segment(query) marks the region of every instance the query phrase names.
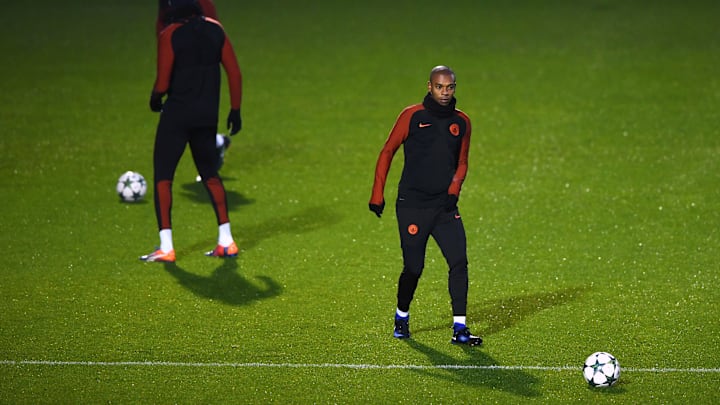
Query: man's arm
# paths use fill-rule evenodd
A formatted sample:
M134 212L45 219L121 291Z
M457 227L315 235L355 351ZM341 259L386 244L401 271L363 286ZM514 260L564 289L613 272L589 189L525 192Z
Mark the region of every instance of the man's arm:
M171 40L173 32L177 28L178 24L173 24L163 31L158 39L157 48L157 55L156 78L151 92L150 103L150 109L155 112L162 112L163 102L163 96L169 91L170 81L174 60L174 53Z
M382 205L384 202L384 190L388 173L390 169L393 158L396 152L408 136L410 120L415 111L423 107L421 105L409 106L401 112L396 121L379 155L376 165L374 181L370 203L376 205Z
M162 31L157 44L157 63L156 80L153 89L153 91L164 95L169 89L172 72L172 68L174 63L174 51L172 45L172 37L174 30L180 25L176 24L172 24Z
M460 115L466 122L466 132L463 138L459 155L457 168L449 188L448 190L448 194L458 197L460 193L462 184L466 176L468 168L468 159L471 135L471 125L469 117L465 114L461 112Z
M230 41L226 36L222 51L222 58L221 62L226 73L229 87L231 104L231 109L240 109L242 98L242 74L234 50Z
M234 51L230 41L226 35L223 45L221 62L225 71L227 76L230 94L231 108L227 120L227 125L230 135L234 135L240 131L242 127L242 122L240 110L242 98L242 74Z
M156 36L159 36L161 32L165 26L166 22L167 4L167 0L159 0L158 12L156 22Z

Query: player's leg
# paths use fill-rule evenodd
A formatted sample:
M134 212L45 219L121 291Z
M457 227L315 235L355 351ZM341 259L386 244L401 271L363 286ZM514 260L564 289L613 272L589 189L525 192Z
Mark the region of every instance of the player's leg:
M399 277L397 293L397 305L395 317L395 327L394 336L398 338L410 338L409 325L409 309L424 267L425 255L430 228L425 210L420 209L396 207L396 211L403 257L403 269Z
M215 140L216 127L202 127L193 130L189 143L194 162L210 198L216 216L218 227L218 243L215 249L206 254L210 256L227 257L237 256L238 249L231 234L226 191L217 170L217 152Z
M156 213L159 229L171 229L172 185L176 169L185 149L187 141L187 136L183 127L175 120L170 119L162 115L156 133L153 155L155 202Z
M171 218L172 200L172 185L175 171L184 151L187 139L184 129L177 121L165 115L161 115L156 134L153 154L154 188L154 204L160 239L160 248L147 255L141 256L140 259L146 261L154 261L175 262L175 256L172 238L172 222Z
M472 335L466 325L468 286L468 267L466 235L463 223L458 211L446 212L441 210L438 214L438 221L431 234L438 244L447 262L449 268L448 279L448 290L450 295L453 314L453 343L459 343L468 344L472 346L481 344L482 339Z
M434 228L432 234L443 254L447 262L449 270L448 277L448 288L451 298L451 303L453 312L453 316L466 316L468 285L468 262L466 250L466 236L462 220L458 214L457 218L454 213L449 213L442 211L438 215L438 222Z

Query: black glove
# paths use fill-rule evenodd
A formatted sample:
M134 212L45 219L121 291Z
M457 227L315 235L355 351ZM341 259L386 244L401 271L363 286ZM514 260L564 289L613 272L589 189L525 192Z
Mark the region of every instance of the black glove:
M445 211L448 212L454 211L457 209L458 197L458 196L450 194L448 194L448 196L444 205Z
M231 109L228 116L227 121L227 127L230 131L230 135L234 135L240 131L242 126L242 120L240 114L240 109Z
M381 204L377 204L369 203L369 209L376 214L377 217L380 218L383 212L385 205L385 201L383 200Z
M163 104L162 99L163 95L160 93L153 91L152 91L149 103L150 107L150 109L154 112L161 112L162 110Z

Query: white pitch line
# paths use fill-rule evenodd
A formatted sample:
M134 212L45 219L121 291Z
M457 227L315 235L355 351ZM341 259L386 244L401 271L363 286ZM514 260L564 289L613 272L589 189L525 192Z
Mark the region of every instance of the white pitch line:
M105 362L99 361L60 361L38 360L0 360L0 365L80 366L107 367L126 366L169 367L251 368L342 368L366 370L377 369L387 370L392 369L433 369L456 370L527 370L550 371L579 371L583 366L515 366L493 365L393 365L361 364L309 363L230 363L210 362L206 363L198 362L132 361ZM623 368L622 372L657 373L720 373L720 368Z

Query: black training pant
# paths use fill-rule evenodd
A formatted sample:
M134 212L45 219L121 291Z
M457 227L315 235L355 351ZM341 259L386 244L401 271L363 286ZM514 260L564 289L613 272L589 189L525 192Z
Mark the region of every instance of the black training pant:
M404 266L398 282L397 307L402 311L408 311L424 267L426 248L429 237L432 236L441 250L449 266L448 287L451 299L452 310L454 316L466 316L468 288L468 263L466 249L466 236L462 220L457 209L447 212L443 207L427 208L414 208L396 207Z
M172 180L179 162L188 144L196 167L203 179L218 176L217 172L218 154L216 146L217 126L193 126L181 118L168 116L162 113L157 129L154 150L154 171L155 181Z
M153 157L154 167L154 185L155 189L154 198L156 214L159 229L170 229L172 225L171 217L172 201L172 182L179 162L188 144L196 167L210 198L216 214L218 225L229 222L227 207L226 194L223 183L218 174L218 166L219 156L216 146L216 139L217 125L196 126L191 123L191 115L184 117L177 114L171 115L164 111L161 115L156 134Z

